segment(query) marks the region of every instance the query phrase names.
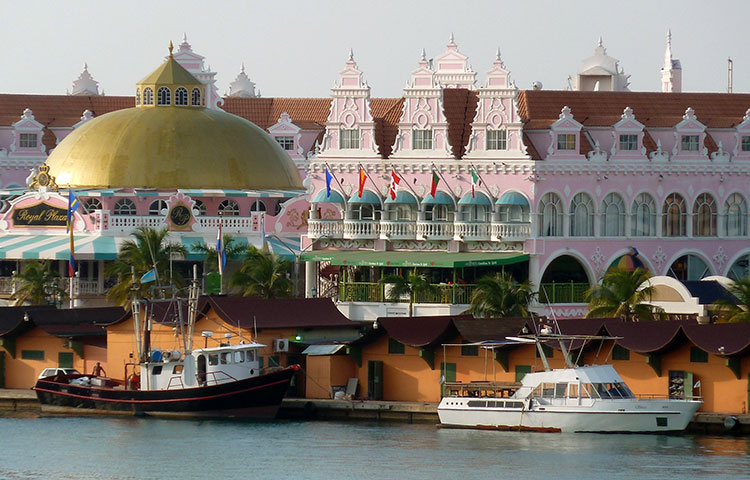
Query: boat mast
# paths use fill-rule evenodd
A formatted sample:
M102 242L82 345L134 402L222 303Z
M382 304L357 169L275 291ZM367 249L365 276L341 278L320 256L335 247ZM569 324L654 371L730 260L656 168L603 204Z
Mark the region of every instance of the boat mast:
M143 346L141 324L141 304L138 298L138 288L135 276L135 270L133 266L131 266L131 275L132 279L131 290L132 294L131 303L131 310L134 322L134 326L137 358L140 363L143 358Z
M200 293L200 289L197 277L197 265L193 265L193 278L190 285L187 306L187 313L188 317L187 322L187 331L185 335L185 349L186 355L192 353L193 343L193 336L194 328L197 318L197 304Z

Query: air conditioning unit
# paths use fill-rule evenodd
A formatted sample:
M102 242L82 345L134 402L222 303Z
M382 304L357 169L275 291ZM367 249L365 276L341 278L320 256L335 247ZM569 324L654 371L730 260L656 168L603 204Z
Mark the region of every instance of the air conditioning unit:
M288 352L289 350L289 340L285 338L274 339L274 352Z

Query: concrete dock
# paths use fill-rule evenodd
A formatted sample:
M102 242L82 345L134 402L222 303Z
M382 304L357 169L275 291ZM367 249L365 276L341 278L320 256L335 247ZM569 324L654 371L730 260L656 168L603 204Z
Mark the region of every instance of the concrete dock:
M311 420L372 421L387 421L409 423L427 423L438 424L437 403L431 402L410 402L380 401L353 399L347 400L287 398L282 401L279 417L286 419ZM750 435L750 414L714 413L706 413L698 412L686 430L690 433L714 434ZM36 417L43 416L40 405L33 390L0 389L0 417ZM59 413L45 412L44 415L71 415L68 411ZM736 424L733 428L727 428L727 422ZM82 409L79 416L86 416L86 410Z

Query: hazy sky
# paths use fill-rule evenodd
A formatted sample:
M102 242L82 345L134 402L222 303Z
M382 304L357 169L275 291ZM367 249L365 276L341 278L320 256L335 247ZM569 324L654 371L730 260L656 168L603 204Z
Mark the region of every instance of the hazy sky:
M631 91L658 91L667 30L672 29L673 54L683 65L683 90L688 91L727 91L727 56L734 60L734 92L750 92L750 50L745 39L750 15L750 1L688 0L573 1L524 0L506 1L389 1L303 1L299 0L253 1L116 1L48 0L22 1L0 0L1 93L66 93L87 62L91 73L107 95L132 95L136 82L162 63L171 39L177 46L185 33L195 52L206 57L206 62L216 73L218 89L223 95L244 61L247 73L265 96L303 97L329 95L330 87L344 65L350 46L376 97L399 97L424 47L430 59L443 51L452 31L461 52L467 55L481 83L498 47L519 88L527 89L533 81L541 81L546 89L565 89L568 75L575 73L584 58L591 55L600 34L608 51L631 76Z

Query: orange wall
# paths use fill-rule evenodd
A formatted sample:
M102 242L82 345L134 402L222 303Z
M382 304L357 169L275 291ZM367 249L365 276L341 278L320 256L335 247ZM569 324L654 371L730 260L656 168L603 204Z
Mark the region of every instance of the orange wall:
M331 386L343 386L347 385L348 379L356 376L355 363L353 359L347 355L317 355L313 356L307 356L306 360L305 379L306 386L304 398L331 398ZM361 383L358 392L362 391Z

